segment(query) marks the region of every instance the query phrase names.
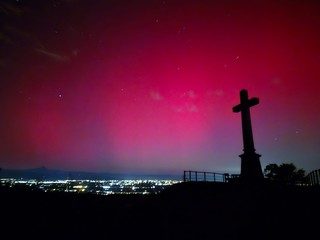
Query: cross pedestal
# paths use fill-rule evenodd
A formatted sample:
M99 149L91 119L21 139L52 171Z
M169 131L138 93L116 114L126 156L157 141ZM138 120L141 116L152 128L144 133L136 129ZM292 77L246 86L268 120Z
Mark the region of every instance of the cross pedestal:
M243 148L244 153L240 155L241 161L241 170L240 177L241 181L245 182L249 182L253 183L262 181L264 177L262 172L260 160L260 155L255 152L253 137L252 130L250 112L250 107L259 104L259 98L254 98L248 99L248 94L247 90L240 90L240 104L234 107L233 108L233 112L241 112L242 124L243 142L244 150Z

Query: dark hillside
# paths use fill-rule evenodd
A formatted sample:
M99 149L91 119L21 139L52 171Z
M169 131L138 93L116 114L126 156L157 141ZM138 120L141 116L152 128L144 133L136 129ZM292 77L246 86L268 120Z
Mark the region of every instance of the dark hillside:
M274 186L268 185L257 187L207 183L182 183L173 186L158 195L114 195L104 196L83 194L47 193L27 190L1 189L2 223L2 235L7 236L11 239L151 239L242 239L248 238L257 239L304 239L318 232L320 207L320 193L319 188Z

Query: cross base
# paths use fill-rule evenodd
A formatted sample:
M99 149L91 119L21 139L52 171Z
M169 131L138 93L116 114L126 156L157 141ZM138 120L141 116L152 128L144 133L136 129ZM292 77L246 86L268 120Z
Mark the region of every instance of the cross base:
M244 153L238 156L241 158L241 170L240 179L242 182L249 183L259 183L263 181L264 177L261 166L260 159L261 155L258 154L254 152L250 153Z

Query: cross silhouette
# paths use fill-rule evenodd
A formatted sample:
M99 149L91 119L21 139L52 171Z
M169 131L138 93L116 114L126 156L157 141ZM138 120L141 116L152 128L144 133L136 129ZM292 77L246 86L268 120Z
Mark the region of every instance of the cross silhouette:
M240 155L241 161L241 172L240 176L244 181L249 182L257 181L263 179L263 175L259 158L262 156L256 153L255 152L253 137L250 113L250 107L257 105L259 102L259 98L254 98L248 99L248 91L244 89L240 91L240 104L234 107L233 108L233 112L241 112L242 124L243 140L244 150L243 148L244 153Z
M240 93L240 104L234 107L233 108L233 112L240 112L241 110L242 124L243 136L244 152L255 152L253 137L252 131L251 120L250 111L250 107L257 105L259 103L259 99L257 98L248 99L248 94L247 90L241 90Z

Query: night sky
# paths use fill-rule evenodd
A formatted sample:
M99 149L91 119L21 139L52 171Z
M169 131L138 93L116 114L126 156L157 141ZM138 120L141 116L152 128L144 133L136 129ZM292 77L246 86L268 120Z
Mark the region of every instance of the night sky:
M252 124L256 150L260 155L263 169L269 163L293 163L307 172L320 168L320 1L258 1L148 0L144 1L102 0L67 0L55 1L9 0L0 2L0 107L1 111L0 132L0 167L7 169L20 169L44 166L48 168L75 171L115 172L120 173L171 173L182 174L182 170L193 170L236 173L240 173L240 155L243 149L240 113L232 113L232 107L240 103L239 91L247 88L250 97L258 97L261 103L251 108Z

